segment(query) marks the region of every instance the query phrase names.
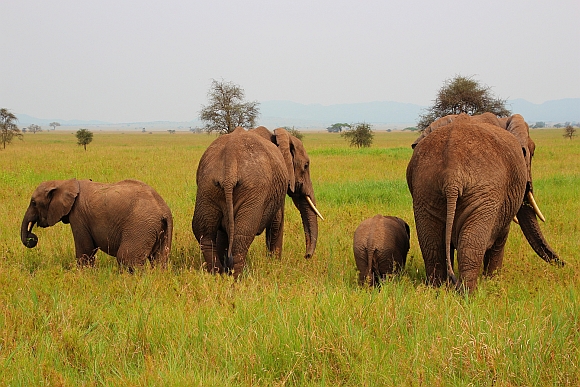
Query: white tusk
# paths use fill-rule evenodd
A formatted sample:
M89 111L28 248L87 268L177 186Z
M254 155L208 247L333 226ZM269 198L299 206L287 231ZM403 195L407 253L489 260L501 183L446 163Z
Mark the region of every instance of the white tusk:
M513 222L514 222L519 225L519 222L517 218L517 214L515 217L514 215Z
M29 222L27 230L29 232L31 231L33 224L33 222Z
M306 196L306 199L311 207L314 211L321 219L322 220L324 220L323 216L321 214L315 206L311 200L309 196Z
M535 200L531 191L528 191L528 198L535 212L542 222L545 222L545 217L544 217L535 201Z

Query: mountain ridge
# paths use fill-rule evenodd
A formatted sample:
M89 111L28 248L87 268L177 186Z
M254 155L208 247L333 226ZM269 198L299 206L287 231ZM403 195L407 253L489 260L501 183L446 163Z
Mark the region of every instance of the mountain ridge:
M325 105L319 104L303 104L285 100L272 100L259 103L261 115L258 124L270 127L288 126L319 127L325 127L338 122L352 123L359 122L365 122L373 124L406 124L413 125L417 122L419 115L428 107L416 104L388 101L379 101L360 103ZM515 114L521 114L530 124L539 121L556 123L573 122L580 122L580 98L569 98L547 101L541 104L535 104L522 98L507 101L506 105ZM21 126L32 124L48 126L52 122L57 121L63 126L96 126L119 125L174 126L201 126L201 122L196 119L189 121L177 121L109 122L97 120L66 120L37 118L26 114L16 114Z

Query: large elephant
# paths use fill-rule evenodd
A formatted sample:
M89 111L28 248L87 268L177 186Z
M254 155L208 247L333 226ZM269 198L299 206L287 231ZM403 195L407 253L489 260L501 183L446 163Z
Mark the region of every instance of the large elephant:
M192 224L194 234L201 247L208 271L215 273L233 272L235 278L241 274L249 247L255 236L266 230L266 247L278 258L282 252L285 193L290 196L301 215L306 241L306 259L314 254L318 236L317 210L310 174L310 161L301 141L282 128L276 129L273 134L266 128L260 127L249 131L237 127L233 133L220 136L207 149L200 160L197 172L197 194Z
M84 180L69 179L42 182L34 191L28 208L25 213L21 228L21 241L28 248L35 247L38 241L37 236L31 232L35 224L42 228L52 226L60 221L66 224L70 223L74 239L77 260L80 265L94 265L95 255L98 249L117 258L120 267L126 266L131 272L136 265L143 266L147 259L154 265L166 266L171 247L173 224L172 212L159 194L152 188L144 183L134 180L126 180L112 184L107 184Z
M476 288L479 271L483 263L484 274L491 274L501 267L511 220L517 220L530 245L541 258L550 263L564 264L546 241L537 222L536 215L543 219L533 197L533 187L531 173L531 162L536 147L529 135L529 129L521 114L499 119L489 113L484 115L471 117L467 115L448 116L435 121L413 145L414 151L407 168L407 183L413 199L413 206L418 238L424 261L428 282L438 286L449 278L459 288L465 288L470 291ZM457 282L453 270L453 255L456 249L461 281Z
M403 220L397 217L389 216L385 216L378 214L371 218L362 221L355 231L354 235L353 246L355 261L359 274L359 285L363 285L367 283L371 286L376 286L389 274L398 272L404 268L408 251L410 247L410 229L408 224Z

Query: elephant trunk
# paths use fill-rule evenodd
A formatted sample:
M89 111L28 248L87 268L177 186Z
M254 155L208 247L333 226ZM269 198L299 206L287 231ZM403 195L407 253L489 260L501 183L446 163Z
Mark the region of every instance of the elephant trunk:
M31 232L33 227L37 220L36 216L30 208L26 211L21 227L21 240L24 245L28 248L32 248L36 246L38 241L38 237L33 233Z
M306 251L305 258L311 258L315 252L318 235L318 225L317 214L315 211L315 207L308 203L308 199L312 202L314 198L306 195L302 195L298 196L291 196L295 205L300 212L305 234L306 246Z
M559 266L564 266L565 262L561 260L554 250L549 246L542 233L537 220L535 210L526 198L523 204L520 208L517 214L517 218L520 226L528 242L538 256L547 262L555 264Z

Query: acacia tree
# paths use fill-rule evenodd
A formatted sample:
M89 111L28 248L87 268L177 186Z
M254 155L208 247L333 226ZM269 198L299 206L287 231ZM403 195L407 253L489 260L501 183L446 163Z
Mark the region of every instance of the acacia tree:
M62 125L58 122L52 122L48 125L53 128L54 131L58 125L59 126Z
M91 142L92 142L93 137L93 133L87 129L79 129L76 133L77 141L78 139L77 144L83 146L85 151L86 151L86 145L87 145Z
M571 125L567 125L564 130L565 130L565 132L563 136L568 138L571 140L575 135L576 137L576 129Z
M6 108L0 108L0 141L2 142L4 150L6 148L6 144L10 144L15 136L21 139L23 136L20 130L17 126L16 123L18 120L16 116Z
M244 102L245 91L239 86L231 82L213 80L208 95L209 101L209 105L203 106L199 114L200 119L206 123L203 129L209 133L216 131L221 134L231 133L236 127L240 126L248 129L255 126L255 122L259 114L259 104L257 101L249 102Z
M423 114L419 116L418 129L423 130L438 118L453 114L466 113L470 115L475 115L490 112L499 117L506 117L511 115L511 111L505 107L506 100L496 97L492 94L491 87L481 84L472 77L467 77L458 75L451 79L447 79L437 93L436 97L431 107L427 108Z
M358 123L351 126L351 129L345 131L340 134L345 139L350 142L350 146L363 147L370 147L372 144L374 135L371 129L371 125L366 123Z
M42 132L42 128L38 125L34 124L30 124L27 128L27 131L32 132L34 135L37 132Z

